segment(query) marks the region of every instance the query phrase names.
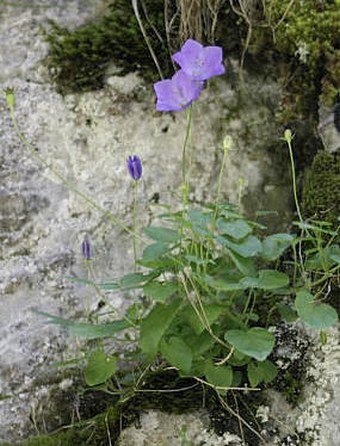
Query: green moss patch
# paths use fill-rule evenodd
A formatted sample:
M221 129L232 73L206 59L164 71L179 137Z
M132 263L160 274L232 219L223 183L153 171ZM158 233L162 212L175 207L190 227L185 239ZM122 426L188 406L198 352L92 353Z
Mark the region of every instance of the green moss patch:
M338 220L340 213L340 158L327 152L321 151L315 157L312 165L310 169L306 174L303 189L303 208L306 217L312 217L318 220L328 221L336 226L339 223Z
M45 39L51 45L47 59L47 65L58 92L63 94L95 90L103 87L105 74L110 62L120 68L122 75L132 71L139 71L143 78L154 81L160 77L157 70L135 16L131 3L124 0L116 0L110 4L106 13L95 21L84 25L73 31L68 30L51 21L49 23L49 29L44 30ZM164 5L162 0L145 0L140 13L143 24L153 50L157 56L159 64L166 76L170 69L170 58L168 52L164 27Z

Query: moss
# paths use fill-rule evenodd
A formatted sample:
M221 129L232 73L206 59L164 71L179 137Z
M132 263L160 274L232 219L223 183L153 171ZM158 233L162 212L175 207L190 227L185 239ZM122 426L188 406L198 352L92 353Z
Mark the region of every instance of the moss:
M116 0L110 4L106 13L95 21L84 25L73 31L68 30L51 21L49 29L44 30L45 38L50 46L49 54L46 62L57 89L62 94L81 92L103 88L105 72L111 62L121 69L121 74L125 74L130 71L139 71L142 76L147 79L156 80L159 76L154 63L139 27L130 2L123 0ZM170 60L166 44L167 40L164 29L164 6L162 0L145 0L143 4L144 12L140 11L146 33L165 75L170 71Z
M305 177L303 188L303 205L304 215L319 220L327 221L335 225L338 223L338 219L340 208L340 158L327 152L321 151L315 156L311 167Z
M318 98L321 93L328 104L332 103L339 87L338 28L340 17L340 0L320 1L310 0L298 1L291 4L291 0L268 0L264 5L262 18L254 29L250 48L250 52L271 57L272 61L277 65L279 78L283 87L282 110L279 117L285 123L297 119L304 119L310 115L316 123L318 116Z
M109 445L111 441L116 439L118 435L118 431L117 426L119 422L119 412L116 408L112 407L105 412L87 421L75 424L70 428L55 434L45 435L41 435L28 440L20 444L23 446L82 446L84 445L99 446Z
M162 370L155 372L151 372L144 376L145 381L139 392L128 394L121 400L99 391L94 390L85 392L80 398L78 412L83 421L71 425L67 423L64 428L60 428L54 433L47 435L40 435L19 443L22 446L81 446L85 445L98 446L104 446L114 444L120 433L121 428L125 428L137 421L141 411L152 409L165 411L169 413L180 414L205 407L210 415L211 425L215 432L220 435L227 431L239 434L239 420L224 407L214 390L199 385L194 379L180 377L176 370ZM258 395L251 394L246 397L240 396L227 396L226 404L236 413L238 409L238 404L243 407L242 416L248 423L252 424L254 413L264 400ZM244 426L243 431L246 440L254 446L258 445L258 439L251 430ZM147 390L153 389L153 392L142 392L143 388ZM0 446L9 446L2 442ZM99 410L100 414L94 415ZM67 410L62 404L63 410ZM234 402L237 397L238 403Z

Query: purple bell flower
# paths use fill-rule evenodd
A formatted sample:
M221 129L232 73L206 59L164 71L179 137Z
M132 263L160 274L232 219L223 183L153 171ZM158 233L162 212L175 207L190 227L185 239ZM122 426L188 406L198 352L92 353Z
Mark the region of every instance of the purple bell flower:
M205 47L198 42L192 39L188 39L183 46L181 50L173 55L173 59L190 78L197 81L203 81L215 76L224 74L225 70L222 61L223 57L222 48L217 46L209 46Z
M154 84L154 88L157 98L156 109L159 111L178 111L186 109L191 103L197 99L203 87L203 82L199 82L190 78L183 70L178 70L171 79L159 81Z
M142 164L140 158L136 155L132 156L129 156L127 161L127 165L129 173L133 180L137 181L141 178L142 174Z
M92 256L91 255L91 246L89 240L86 238L85 238L82 243L81 248L82 246L82 253L85 260L91 260Z

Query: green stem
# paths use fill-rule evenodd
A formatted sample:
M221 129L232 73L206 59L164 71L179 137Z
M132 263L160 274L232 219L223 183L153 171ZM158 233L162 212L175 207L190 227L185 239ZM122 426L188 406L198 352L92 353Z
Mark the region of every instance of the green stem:
M14 128L20 140L30 151L32 156L36 159L58 178L68 189L74 193L79 196L92 207L100 212L111 220L114 225L116 225L126 232L131 234L135 237L143 241L145 240L137 235L122 222L118 219L111 213L99 205L89 197L77 188L74 184L70 182L56 169L52 165L48 163L37 153L36 149L24 136L21 132L19 128L15 117L13 105L9 104L10 115Z
M323 277L322 277L314 282L313 281L310 285L311 289L317 285L319 285L327 280L332 277L335 272L340 268L340 265L336 265L336 266L332 268L328 271L324 273Z
M182 203L183 207L182 216L182 222L180 228L180 251L182 248L182 244L184 229L183 222L185 218L186 208L188 200L189 192L189 182L191 163L192 150L190 149L189 157L190 155L189 164L189 172L187 177L186 172L186 150L188 142L191 132L192 106L191 104L187 111L187 120L185 137L183 142L182 151Z
M221 193L223 176L225 164L228 154L228 150L224 149L223 150L223 155L221 163L221 166L218 179L218 184L216 200L216 211L219 204Z
M291 165L292 176L293 186L293 192L295 204L299 219L302 224L303 224L303 219L301 213L297 195L296 179L295 170L295 164L294 159L293 152L290 139L286 139L287 142L289 150Z
M136 236L135 238L136 230L136 226L137 206L137 191L138 183L136 180L134 183L134 196L133 215L133 245L134 265L134 269L136 273L137 265L137 259L136 240Z
M185 208L187 203L187 199L189 194L189 185L187 180L186 169L186 150L191 131L192 109L192 105L190 105L190 106L187 110L187 118L186 131L184 140L182 148L182 186L183 190L182 191L182 195L183 207ZM191 164L191 158L189 161L189 167ZM190 158L191 156L191 149L190 151Z

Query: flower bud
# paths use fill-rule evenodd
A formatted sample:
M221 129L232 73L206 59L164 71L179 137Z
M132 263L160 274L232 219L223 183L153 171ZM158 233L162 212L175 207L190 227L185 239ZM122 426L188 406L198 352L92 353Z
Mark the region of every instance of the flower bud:
M13 109L14 107L14 103L15 101L13 89L9 88L8 87L5 91L6 101L6 103L9 109Z
M137 181L141 178L142 174L142 164L140 158L136 155L132 156L129 156L127 161L127 165L129 173L133 180Z
M82 246L82 253L85 260L91 260L91 246L89 240L86 238L85 238L82 243L81 248Z
M286 129L284 132L284 140L288 142L289 144L292 141L293 137L292 131L290 129Z
M223 150L228 152L231 148L232 147L233 141L230 135L226 135L223 141Z

